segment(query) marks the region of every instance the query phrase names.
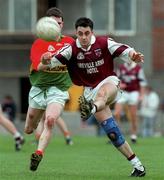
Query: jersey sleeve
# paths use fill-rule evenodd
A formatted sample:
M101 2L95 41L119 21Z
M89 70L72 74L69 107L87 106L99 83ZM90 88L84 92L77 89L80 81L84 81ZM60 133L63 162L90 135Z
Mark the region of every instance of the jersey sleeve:
M138 73L138 77L140 85L141 86L147 86L147 82L144 71L141 67Z
M69 45L67 45L60 49L56 55L52 57L50 64L51 69L52 68L59 65L64 64L66 64L68 62L72 55L72 49L71 45L67 44Z
M130 57L129 58L129 53L131 50L135 50L127 45L115 42L113 39L109 38L108 39L107 41L108 45L108 49L111 54L113 58L119 58L126 62L131 63L132 61Z

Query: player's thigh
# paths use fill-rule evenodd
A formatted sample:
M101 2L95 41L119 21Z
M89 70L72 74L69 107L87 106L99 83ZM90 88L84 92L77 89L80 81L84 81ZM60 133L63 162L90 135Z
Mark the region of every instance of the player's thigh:
M46 104L47 102L46 115L46 119L49 115L49 117L55 117L53 118L58 119L64 107L65 103L69 98L69 94L68 91L62 91L56 87L52 87L50 88L49 89L47 95Z
M102 100L107 104L109 105L112 101L113 102L117 94L118 88L113 84L109 82L104 83L101 87L100 87L92 91L97 91L96 94L96 98L94 99L98 100Z
M48 104L46 109L45 116L46 121L48 117L53 118L54 118L55 121L59 118L63 110L64 106L62 104L55 102Z
M134 120L137 115L138 108L137 104L135 104L127 106L129 107L129 112L131 116L132 120L133 118Z
M92 99L93 100L94 100L100 97L101 99L102 97L107 100L109 97L109 101L111 101L111 99L115 99L119 89L118 87L119 85L119 79L115 76L110 76L106 78L98 84L95 88L85 87L84 90L84 95L85 97L88 101Z
M119 89L118 88L115 84L109 83L105 84L101 87L104 89L104 90L106 94L107 100L107 104L109 105L115 101L116 100Z

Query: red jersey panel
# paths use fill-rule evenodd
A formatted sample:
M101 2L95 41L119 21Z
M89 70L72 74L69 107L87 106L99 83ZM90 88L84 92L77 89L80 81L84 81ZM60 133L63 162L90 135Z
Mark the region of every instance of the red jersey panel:
M35 40L32 46L31 51L31 55L30 55L32 63L32 69L37 70L37 67L40 62L41 55L46 52L56 53L56 52L64 46L68 44L71 44L74 40L73 38L66 36L62 36L60 41L59 42L51 41L45 41L41 39L39 39Z

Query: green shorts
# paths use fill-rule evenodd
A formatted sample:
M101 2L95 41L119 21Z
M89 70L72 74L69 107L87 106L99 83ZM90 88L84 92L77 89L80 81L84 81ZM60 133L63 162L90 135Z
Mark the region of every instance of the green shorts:
M37 109L41 109L45 110L48 104L53 103L58 103L63 105L64 106L66 101L69 100L69 95L68 91L62 91L54 86L52 87L50 87L45 90L41 89L38 87L32 86L29 93L29 107L31 107Z

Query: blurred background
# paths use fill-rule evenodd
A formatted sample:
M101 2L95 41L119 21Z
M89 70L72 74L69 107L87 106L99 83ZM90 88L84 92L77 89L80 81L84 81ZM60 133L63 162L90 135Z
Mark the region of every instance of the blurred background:
M30 57L29 57L31 45L35 38L35 25L37 20L43 16L44 16L47 9L55 6L61 9L64 13L64 21L65 21L63 34L74 35L74 23L77 18L81 16L86 16L93 19L95 23L95 31L97 36L105 35L109 35L117 41L127 44L142 52L145 57L144 70L149 83L160 96L160 104L156 127L157 134L163 135L164 133L164 83L164 4L164 0L82 0L21 0L0 0L0 10L1 14L0 19L0 94L0 103L7 94L13 97L17 110L17 118L24 121L28 105L28 94L30 87L28 77L30 65ZM73 104L75 102L70 102L66 107L66 119L75 119L79 119L77 103ZM76 87L73 94L77 94L81 93L81 89ZM73 116L68 115L68 111L72 112Z

